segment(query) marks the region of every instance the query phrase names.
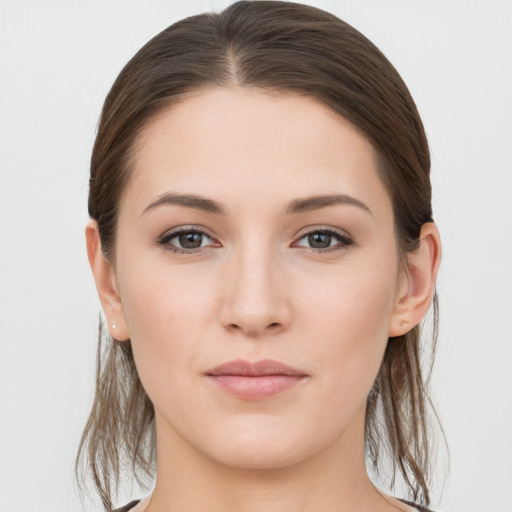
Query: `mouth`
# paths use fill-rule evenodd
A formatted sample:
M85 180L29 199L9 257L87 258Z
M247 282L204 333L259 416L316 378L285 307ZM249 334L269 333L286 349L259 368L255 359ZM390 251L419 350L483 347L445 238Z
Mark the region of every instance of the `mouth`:
M302 371L275 360L264 360L253 362L242 360L234 360L222 364L207 372L206 377L220 389L238 398L246 400L260 400L270 398L280 394L295 386L305 379L308 375Z

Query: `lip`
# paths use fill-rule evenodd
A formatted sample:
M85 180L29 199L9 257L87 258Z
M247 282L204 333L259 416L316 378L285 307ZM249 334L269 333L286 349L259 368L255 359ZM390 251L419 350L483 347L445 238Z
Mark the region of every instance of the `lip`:
M260 400L274 397L295 386L308 375L304 372L278 361L266 359L255 362L251 362L239 359L224 363L207 372L206 376L222 390L243 400Z

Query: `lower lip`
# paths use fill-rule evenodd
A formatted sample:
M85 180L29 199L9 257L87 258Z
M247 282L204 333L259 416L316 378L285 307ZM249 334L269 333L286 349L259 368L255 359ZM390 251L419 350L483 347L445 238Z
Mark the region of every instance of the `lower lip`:
M278 375L251 376L231 375L220 375L216 376L210 375L208 377L218 386L223 390L239 398L247 400L259 400L273 397L295 386L303 380L304 376Z

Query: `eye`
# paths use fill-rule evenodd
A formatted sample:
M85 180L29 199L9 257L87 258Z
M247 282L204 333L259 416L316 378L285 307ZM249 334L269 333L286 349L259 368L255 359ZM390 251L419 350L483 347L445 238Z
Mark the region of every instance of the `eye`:
M165 234L158 240L158 244L163 245L167 249L177 253L187 253L196 252L205 247L219 245L218 243L213 241L205 232L197 229L178 229Z
M348 236L331 230L322 229L309 232L302 236L293 246L307 247L316 251L323 252L330 250L343 249L353 244L353 240Z

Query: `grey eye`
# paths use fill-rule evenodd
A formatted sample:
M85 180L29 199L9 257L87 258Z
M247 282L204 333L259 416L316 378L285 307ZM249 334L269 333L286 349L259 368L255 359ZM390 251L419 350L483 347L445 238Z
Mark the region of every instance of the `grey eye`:
M316 230L302 236L295 245L296 246L304 247L316 250L328 250L341 249L350 246L353 242L351 238L347 236L337 232L329 230Z
M332 239L332 235L325 233L317 232L308 235L308 241L311 247L320 249L330 247Z
M187 233L183 233L174 238L177 238L181 247L184 248L193 249L201 247L202 245L204 234L196 232L189 232Z
M161 237L158 241L159 244L175 252L192 252L197 249L216 244L206 233L196 229L181 229L168 233Z

